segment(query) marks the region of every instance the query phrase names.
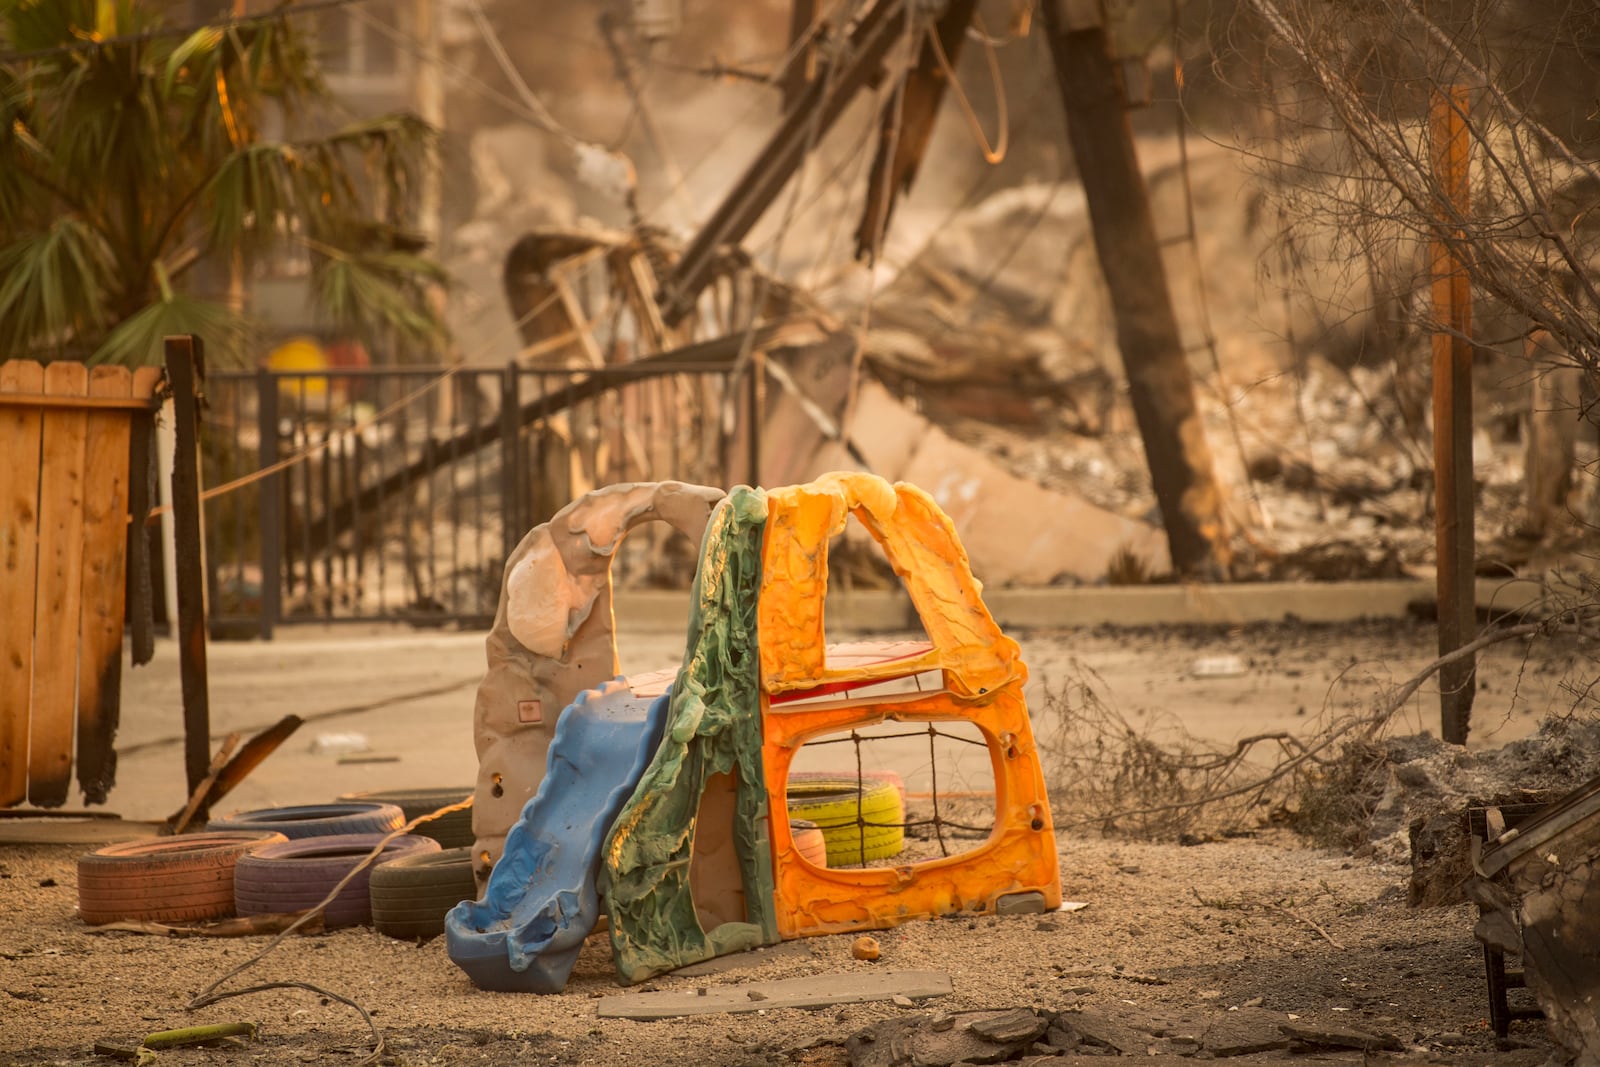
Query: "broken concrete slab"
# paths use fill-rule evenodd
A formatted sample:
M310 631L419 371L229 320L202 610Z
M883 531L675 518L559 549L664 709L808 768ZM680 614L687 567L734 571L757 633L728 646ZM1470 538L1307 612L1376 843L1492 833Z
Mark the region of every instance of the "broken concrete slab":
M793 958L811 954L812 946L803 941L791 941L717 957L667 972L673 977L703 977L738 970L754 968L781 958Z
M1114 555L1124 550L1141 560L1149 573L1160 573L1170 566L1164 533L1156 526L1107 511L1080 497L1017 477L975 448L959 442L898 401L881 385L867 380L860 389L850 432L857 450L869 469L892 481L906 481L925 487L953 522L975 570L991 585L1047 585L1063 577L1090 582L1104 577ZM835 444L817 451L813 473L861 466Z
M887 971L862 973L838 972L770 982L760 982L687 990L669 990L616 995L600 998L598 1017L653 1020L703 1014L747 1012L777 1008L808 1008L891 999L898 994L916 1000L951 994L951 977L945 972L915 971Z
M968 1029L986 1040L997 1043L1030 1043L1045 1033L1050 1023L1049 1019L1030 1009L1019 1008L994 1014L974 1017L967 1024Z
M1284 1018L1282 1014L1259 1009L1242 1008L1219 1015L1208 1023L1200 1034L1200 1042L1204 1049L1219 1058L1224 1058L1285 1049L1289 1047L1290 1040L1279 1030Z
M845 1043L852 1067L946 1067L957 1064L992 1064L1008 1061L1029 1048L1050 1024L1050 1017L1026 1008L973 1015L958 1025L938 1031L927 1016L904 1017L880 1021L851 1036Z
M1126 1024L1096 1012L1087 1010L1069 1010L1057 1015L1057 1025L1070 1031L1079 1037L1083 1045L1111 1050L1121 1055L1144 1055L1150 1043L1147 1037Z
M1279 1024L1279 1030L1289 1041L1290 1051L1310 1051L1320 1049L1354 1049L1367 1052L1378 1051L1402 1051L1403 1045L1395 1035L1384 1033L1375 1033L1354 1029L1299 1022Z

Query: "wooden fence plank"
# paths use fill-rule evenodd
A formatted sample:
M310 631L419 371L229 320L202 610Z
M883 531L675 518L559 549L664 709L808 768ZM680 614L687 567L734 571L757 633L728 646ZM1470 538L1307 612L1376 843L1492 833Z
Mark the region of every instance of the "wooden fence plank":
M7 408L0 412L0 543L0 807L17 804L27 796L28 749L33 660L33 634L37 552L37 502L42 415L37 409ZM43 386L43 367L36 363L10 361L0 364L0 392L39 392Z
M158 496L153 458L154 440L154 419L148 416L137 416L131 425L129 504L131 519L127 544L128 596L125 611L131 633L130 661L135 668L150 662L154 655L154 592L151 562L151 532L147 527L147 520ZM133 392L136 397L154 397L165 381L165 370L160 367L142 367L135 370Z
M39 525L39 586L34 623L36 653L30 738L28 797L33 804L43 807L59 806L66 801L71 781L77 673L78 628L81 593L84 464L87 411L52 410L45 417L42 435ZM61 361L45 366L45 392L55 395L87 395L88 369L81 363Z
M131 412L101 409L88 413L85 451L86 487L84 498L82 601L79 648L76 775L86 803L103 803L114 780L116 759L113 743L119 722L124 621L125 559L128 517ZM89 397L129 398L134 375L124 367L94 367L90 372Z

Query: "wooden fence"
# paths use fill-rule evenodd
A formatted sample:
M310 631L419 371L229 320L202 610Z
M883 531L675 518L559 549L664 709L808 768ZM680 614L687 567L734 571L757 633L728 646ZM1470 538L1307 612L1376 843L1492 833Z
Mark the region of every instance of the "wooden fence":
M0 362L0 808L26 802L43 807L61 806L68 797L74 763L86 801L102 803L115 775L114 737L119 718L130 497L130 460L134 423L156 407L160 368L87 367L79 363Z

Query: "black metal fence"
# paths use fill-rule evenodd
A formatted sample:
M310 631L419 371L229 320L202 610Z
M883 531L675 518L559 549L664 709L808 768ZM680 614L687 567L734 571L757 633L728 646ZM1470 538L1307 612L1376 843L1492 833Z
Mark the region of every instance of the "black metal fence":
M673 479L720 486L748 476L750 458L759 454L759 420L749 420L751 390L735 389L728 362L651 362L589 370L411 367L305 371L214 372L207 378L204 474L210 613L215 633L270 637L274 626L287 622L402 621L425 625L488 626L496 609L504 561L527 531L587 489L616 482ZM685 555L666 551L653 533L629 540L617 565L627 581L681 581Z

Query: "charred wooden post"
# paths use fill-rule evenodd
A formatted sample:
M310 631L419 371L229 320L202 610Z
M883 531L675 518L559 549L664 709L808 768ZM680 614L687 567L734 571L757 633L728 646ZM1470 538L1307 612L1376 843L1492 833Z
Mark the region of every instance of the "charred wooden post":
M784 113L792 111L812 77L816 51L814 43L806 41L816 16L816 0L792 0L788 55L789 60L780 77Z
M1434 93L1430 117L1432 164L1441 202L1437 207L1440 219L1430 246L1434 327L1432 343L1438 621L1438 645L1441 656L1456 650L1476 636L1472 398L1471 293L1465 266L1451 246L1461 235L1459 221L1468 209L1468 135L1465 118L1470 102L1466 88L1458 86ZM1449 743L1466 744L1476 686L1473 656L1448 663L1440 669L1441 738Z
M900 107L886 106L881 117L878 149L873 163L856 238L856 258L874 260L887 228L898 194L909 191L923 157L948 84L944 68L946 62L954 70L977 5L976 0L952 0L922 43L917 60L898 99Z
M204 374L202 341L191 335L168 337L165 341L165 361L173 393L175 454L172 478L180 669L185 731L185 763L188 787L192 794L210 772L208 677L206 659L206 633L198 455L199 390Z
M1095 246L1109 293L1118 344L1129 383L1131 398L1176 572L1190 579L1215 580L1227 577L1228 553L1221 492L1195 399L1192 375L1183 347L1151 214L1147 190L1127 117L1127 104L1098 0L1045 0L1043 18L1067 121L1068 137L1085 191Z
M738 245L764 213L804 159L808 146L825 135L859 91L876 79L892 46L903 37L908 12L905 0L878 0L857 24L839 51L837 67L817 72L781 124L714 213L694 237L664 284L657 301L666 324L675 325L690 314L700 293L711 278L713 265L724 248Z

